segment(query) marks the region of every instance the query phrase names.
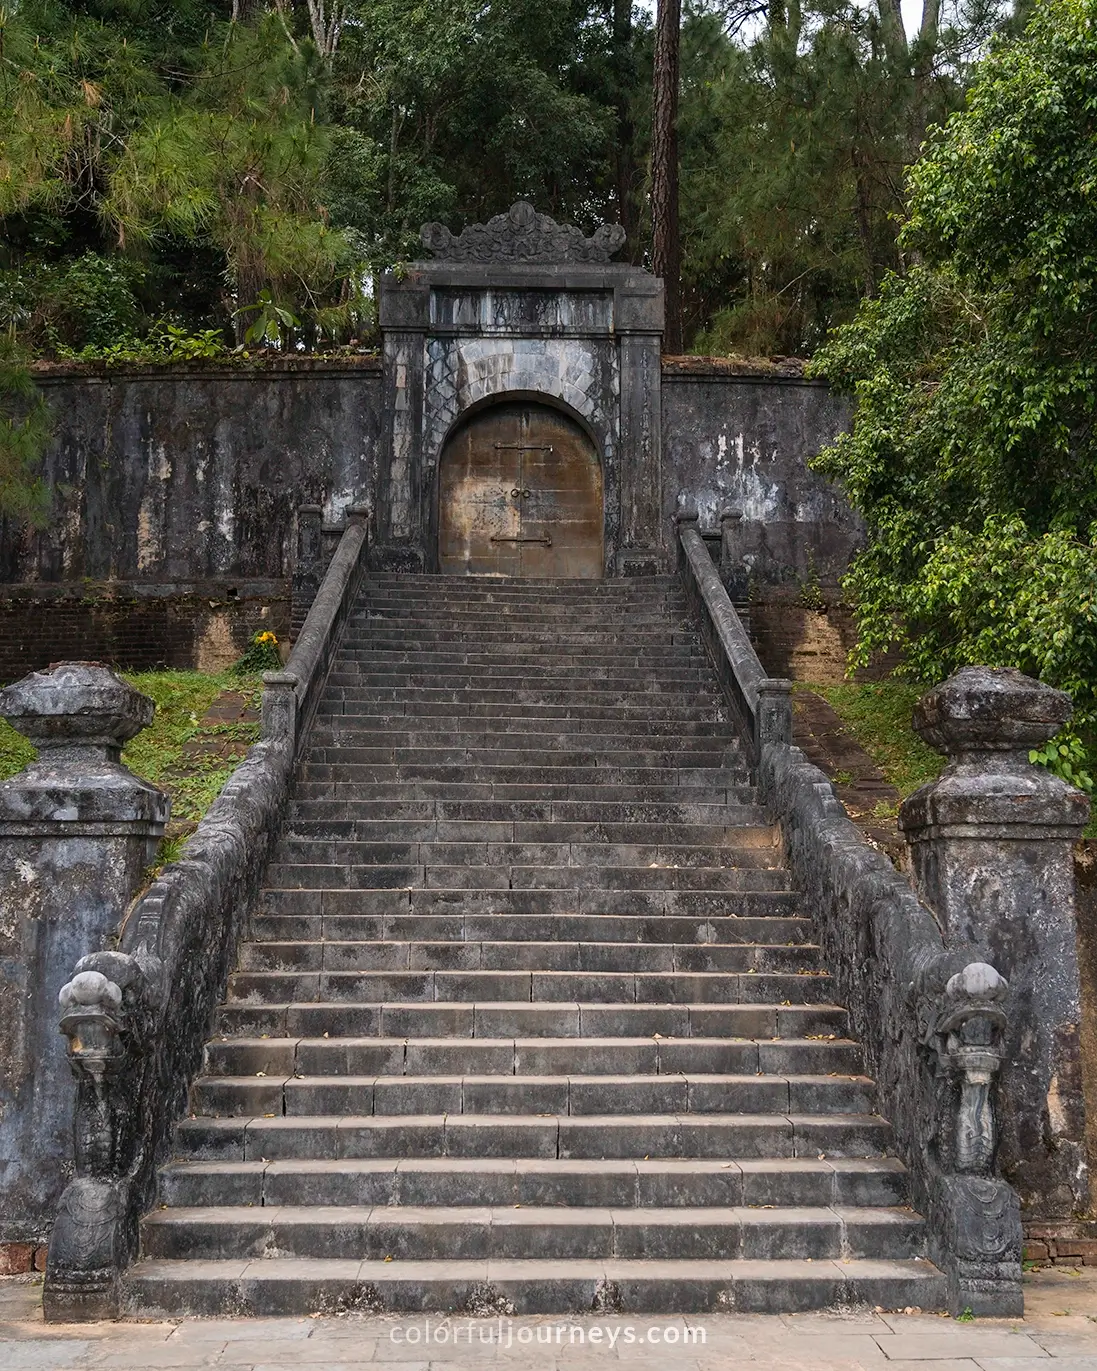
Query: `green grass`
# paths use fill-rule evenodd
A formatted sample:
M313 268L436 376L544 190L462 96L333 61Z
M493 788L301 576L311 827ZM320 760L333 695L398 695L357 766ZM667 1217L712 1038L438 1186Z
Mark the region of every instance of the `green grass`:
M808 687L828 702L865 751L904 798L939 775L947 760L927 746L913 731L911 724L913 708L923 690L901 682L888 681L880 683L829 685L812 685Z
M164 789L172 798L172 820L190 825L202 817L240 761L237 757L200 756L183 759L183 752L188 742L229 738L249 744L258 736L258 724L201 724L203 716L220 693L228 688L258 695L259 685L256 679L227 672L213 674L188 671L161 671L118 674L157 704L152 726L130 741L123 751L123 760L132 771ZM0 781L12 776L34 759L35 751L29 742L0 719Z

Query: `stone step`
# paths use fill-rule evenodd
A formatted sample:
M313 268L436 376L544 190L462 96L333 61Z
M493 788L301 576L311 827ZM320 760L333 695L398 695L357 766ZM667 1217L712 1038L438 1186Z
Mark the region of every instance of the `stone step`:
M422 760L395 763L359 763L353 755L354 749L333 749L337 759L322 762L308 759L299 770L303 780L343 780L369 784L408 781L447 781L459 784L483 783L534 786L628 786L642 790L658 787L723 789L747 785L746 767L740 758L711 765L680 765L674 757L660 764L622 762L602 764L597 758L570 764L566 758L547 760L532 755L527 762L514 764L486 754L484 760L470 762L463 758L448 762L436 760L431 749L422 749Z
M717 825L726 828L759 826L769 822L765 811L756 804L713 804L692 798L663 802L637 801L554 801L541 799L485 801L355 799L349 800L298 800L293 807L293 823L299 819L373 821L421 820L544 823L682 825L690 832Z
M843 1115L872 1112L875 1087L866 1077L833 1075L689 1074L574 1075L410 1075L202 1076L191 1086L191 1114L203 1117L462 1115L555 1115L577 1117L600 1115L794 1114Z
M600 1039L566 1038L491 1039L321 1038L214 1038L205 1047L204 1070L210 1076L282 1077L303 1076L449 1076L466 1072L509 1079L518 1074L604 1076L631 1072L647 1076L699 1072L753 1077L765 1073L780 1075L859 1075L863 1065L860 1045L832 1034L821 1038L777 1038L762 1040L731 1037L675 1039L657 1037Z
M336 666L329 677L330 686L350 692L341 698L367 698L376 703L387 702L457 704L503 707L500 712L507 712L516 705L534 706L539 712L547 706L569 706L582 709L601 706L616 711L632 706L714 710L723 703L714 687L686 692L669 683L665 689L657 682L649 683L637 677L619 688L608 684L604 688L581 680L573 686L549 683L542 686L528 683L496 684L493 677L470 675L468 682L458 681L451 685L433 684L413 684L398 682L386 685L370 685L360 672Z
M769 1004L754 1002L673 1005L640 1003L603 1004L508 1002L308 1002L286 1001L223 1004L217 1012L216 1031L224 1036L442 1038L457 1040L550 1037L561 1039L662 1037L680 1039L721 1037L746 1038L823 1038L847 1033L847 1014L841 1007L825 1003Z
M168 1206L207 1207L217 1205L278 1206L447 1205L693 1208L755 1206L847 1206L898 1207L907 1201L907 1173L898 1159L689 1159L599 1160L414 1158L410 1159L302 1160L239 1162L172 1162L161 1171L160 1198Z
M504 692L528 699L545 698L550 701L570 695L628 696L646 698L663 694L700 693L710 679L710 673L697 669L651 671L638 667L612 672L605 668L589 668L581 664L536 670L519 667L486 671L478 667L436 669L429 666L378 668L368 661L357 660L352 664L341 658L332 672L338 683L380 695L391 689L407 693L424 689L471 694L477 698L490 698Z
M927 1260L692 1260L672 1261L605 1259L592 1261L523 1259L446 1261L302 1259L140 1261L126 1274L123 1298L126 1310L143 1318L176 1317L185 1313L223 1317L304 1315L323 1312L370 1313L406 1311L473 1316L505 1314L634 1313L699 1315L707 1312L769 1314L852 1307L943 1309L946 1303L945 1277Z
M141 1225L141 1253L153 1259L210 1259L214 1260L317 1257L374 1261L393 1260L514 1259L536 1250L542 1259L583 1260L614 1257L629 1260L768 1260L778 1251L787 1259L911 1259L924 1253L924 1225L920 1218L901 1209L844 1208L612 1208L394 1206L232 1206L153 1212Z
M641 742L645 751L674 750L683 755L720 749L742 753L742 746L730 724L661 724L640 720L627 729L611 720L594 721L588 728L579 728L580 720L505 721L506 727L496 728L495 720L456 718L452 721L435 715L423 720L400 714L385 716L349 713L319 713L310 734L310 743L342 742L361 747L516 747L527 750L550 746L554 749L616 753L633 750Z
M392 800L396 805L412 801L435 800L448 803L528 801L544 804L563 801L584 802L589 801L622 803L631 807L644 804L697 803L718 806L752 804L757 797L754 788L744 784L697 787L666 785L537 783L465 782L449 780L429 780L374 782L363 792L364 778L346 772L359 772L364 768L348 768L332 772L334 779L316 780L300 779L295 786L295 793L302 802L317 800L359 802L364 792L375 801Z
M787 889L788 879L784 869L746 866L690 869L658 866L515 866L511 867L447 865L344 865L273 862L268 869L268 878L277 888L373 890L427 888L478 892L531 890L608 891L627 898L633 891L701 892L710 896L723 892Z
M779 858L771 828L734 830L731 841L707 845L665 842L644 844L601 842L460 841L450 840L375 841L320 836L284 835L277 845L276 862L288 865L334 865L352 867L403 865L429 868L442 867L493 868L510 872L529 867L634 867L690 870L775 867Z
M431 970L504 971L523 970L636 973L708 972L713 973L798 973L818 970L822 964L820 947L806 943L791 946L750 943L724 944L633 944L617 942L444 940L440 941L358 940L338 941L321 937L313 940L277 941L250 941L241 945L238 966L241 971L418 971Z
M313 725L316 734L353 730L369 735L427 741L447 745L447 739L508 738L514 744L558 746L571 739L582 748L604 748L629 747L638 740L656 742L658 747L692 745L709 746L716 739L725 747L743 750L730 723L708 719L694 720L510 716L477 717L441 714L374 713L368 702L322 702Z
M735 846L765 846L773 843L773 829L765 823L765 813L758 808L736 825L623 822L600 823L560 820L536 820L532 821L418 818L373 819L304 817L298 812L291 814L282 831L286 840L396 844L482 844L625 845L634 848L655 845L696 846L725 849Z
M735 748L724 747L718 740L707 748L654 750L637 747L611 751L589 748L551 749L510 746L500 742L480 747L458 746L416 746L395 748L339 735L310 740L302 774L333 777L332 769L363 766L383 769L379 779L421 778L444 779L451 773L482 781L545 777L550 784L558 781L588 783L604 772L611 778L642 786L647 783L687 785L706 784L715 772L720 774L719 784L749 785L748 765ZM385 774L388 768L396 768L395 773Z
M318 971L238 971L230 974L226 1002L398 1003L525 1004L677 1005L780 1003L814 1004L828 1002L834 991L830 978L825 972L639 972L519 970L486 970L348 971L322 970Z
M721 892L689 891L517 890L487 891L419 888L342 890L269 888L261 894L260 912L364 918L435 917L438 938L449 935L461 919L465 937L508 940L511 934L500 932L499 919L532 916L541 918L540 938L575 938L593 932L595 938L618 939L602 932L609 917L630 919L629 923L612 925L633 933L640 941L713 942L729 940L718 932L725 920L755 917L789 919L800 916L799 897L789 890ZM410 936L431 936L428 922L403 924ZM735 923L735 939L748 936L746 923ZM789 941L795 938L771 935L766 941ZM325 936L340 937L326 926ZM396 924L385 924L390 937Z
M706 670L709 662L701 643L653 643L642 646L569 644L567 651L548 657L542 645L519 642L500 643L488 648L474 632L466 635L464 642L459 639L435 641L426 639L420 631L409 629L384 630L376 627L341 644L340 660L379 667L424 666L445 669L449 667L475 667L481 671L525 667L550 669L564 665L611 669L629 668Z
M419 720L438 718L450 728L460 721L498 721L500 728L518 729L540 725L549 720L592 728L608 725L615 731L631 730L649 723L672 729L689 723L706 728L727 728L728 706L720 699L670 696L633 696L616 704L516 702L513 696L484 703L448 697L442 700L396 699L377 700L375 692L347 685L327 690L318 709L321 717L327 712L401 717Z
M307 941L425 941L446 944L556 941L600 944L698 947L754 941L766 945L784 944L796 946L807 944L813 934L810 920L796 916L796 896L781 893L736 897L736 906L747 911L740 915L698 917L555 913L549 920L537 913L410 913L406 898L397 912L358 913L354 892L267 891L260 912L252 916L250 926L253 939L281 943ZM385 892L397 906L404 895L414 898L436 892ZM768 902L773 915L749 913L753 909L764 910Z
M451 1114L364 1116L351 1115L231 1118L193 1117L183 1119L177 1128L176 1149L179 1159L236 1161L381 1157L611 1158L688 1157L749 1158L814 1157L875 1157L887 1155L891 1129L873 1114L756 1115L724 1113L675 1115L593 1115Z

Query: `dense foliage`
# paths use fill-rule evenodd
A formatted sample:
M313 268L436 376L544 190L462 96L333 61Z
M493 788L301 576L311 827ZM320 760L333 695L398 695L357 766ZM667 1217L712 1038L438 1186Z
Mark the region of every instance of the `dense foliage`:
M607 218L626 223L632 260L649 260L648 176L652 69L651 9L620 0L265 0L0 0L0 325L36 355L207 355L235 343L327 348L369 333L372 273L416 252L420 223L438 217L455 226L499 212L520 196L589 230ZM685 339L711 349L804 352L853 309L896 261L894 216L926 123L958 105L970 57L982 48L1006 0L926 0L920 35L908 41L893 1L687 0L683 15L680 132Z
M817 369L858 400L855 426L821 457L820 468L841 481L868 523L870 540L848 578L859 616L861 657L895 642L906 652L908 675L932 680L967 662L1014 665L1074 693L1077 729L1057 744L1056 760L1063 774L1080 779L1085 767L1079 736L1092 752L1097 730L1097 136L1097 3L1093 0L1042 0L1019 41L1002 45L980 68L964 111L953 115L912 172L910 210L899 241L912 264L903 276L894 273L817 357Z

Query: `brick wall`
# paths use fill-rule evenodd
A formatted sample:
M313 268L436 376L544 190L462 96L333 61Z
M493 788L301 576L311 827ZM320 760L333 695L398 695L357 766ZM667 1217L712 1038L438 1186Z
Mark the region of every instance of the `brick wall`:
M6 683L62 660L94 660L127 670L167 668L221 670L239 657L254 633L269 628L282 640L289 632L289 593L285 583L263 583L251 586L197 585L188 587L112 586L9 586L0 608L0 682Z

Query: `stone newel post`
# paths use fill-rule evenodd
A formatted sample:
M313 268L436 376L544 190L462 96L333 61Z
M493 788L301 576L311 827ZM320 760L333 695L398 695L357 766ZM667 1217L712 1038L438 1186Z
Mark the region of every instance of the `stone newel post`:
M1018 1191L1026 1218L1065 1218L1086 1208L1087 1190L1079 1037L1080 999L1076 944L1072 848L1088 819L1087 797L1028 759L1029 750L1041 746L1063 726L1073 712L1069 697L1012 669L967 668L922 698L914 712L915 731L950 760L940 778L911 796L901 808L899 823L910 845L916 888L941 925L947 944L977 948L1008 982L1007 1025L1000 1090L1001 1136L999 1160L1003 1175Z
M152 722L154 703L102 666L70 662L29 676L0 692L0 713L39 748L39 759L0 786L0 1240L39 1240L52 1219L73 1155L72 1121L74 1093L65 1040L58 1031L58 995L80 957L109 944L156 851L169 815L169 800L158 788L132 774L120 761L121 746Z

